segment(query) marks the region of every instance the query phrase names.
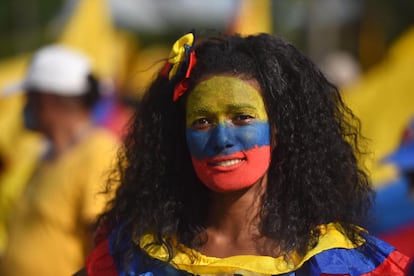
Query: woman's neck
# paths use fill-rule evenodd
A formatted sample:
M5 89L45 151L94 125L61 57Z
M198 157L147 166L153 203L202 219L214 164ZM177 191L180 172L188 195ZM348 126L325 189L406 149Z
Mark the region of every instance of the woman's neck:
M203 234L206 239L202 244L199 249L204 255L219 257L226 257L236 255L260 255L264 252L258 252L262 238L259 231L261 199L265 189L267 179L264 177L254 185L244 190L228 193L213 193L209 205L209 211L206 226L206 230Z

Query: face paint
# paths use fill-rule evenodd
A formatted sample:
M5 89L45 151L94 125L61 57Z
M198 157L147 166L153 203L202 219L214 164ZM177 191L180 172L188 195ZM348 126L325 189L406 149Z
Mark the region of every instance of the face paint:
M267 171L270 161L270 128L263 100L259 92L252 86L252 82L242 80L234 77L216 76L200 83L191 91L186 104L186 123L187 129L186 133L188 147L191 154L194 168L198 176L204 184L212 190L218 192L225 192L238 190L249 187L258 181Z

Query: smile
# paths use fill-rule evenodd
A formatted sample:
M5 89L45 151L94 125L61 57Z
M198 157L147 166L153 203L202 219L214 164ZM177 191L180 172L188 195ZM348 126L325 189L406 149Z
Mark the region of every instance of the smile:
M232 159L230 160L225 160L217 162L211 163L208 165L213 166L219 166L226 167L238 164L245 160L246 159Z

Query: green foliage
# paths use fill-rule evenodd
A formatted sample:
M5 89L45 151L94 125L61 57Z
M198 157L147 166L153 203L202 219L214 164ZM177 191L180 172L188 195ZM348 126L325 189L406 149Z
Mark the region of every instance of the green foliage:
M52 40L53 34L51 31L50 25L53 19L62 8L63 0L0 0L0 58L2 58L18 53L32 50L43 44Z

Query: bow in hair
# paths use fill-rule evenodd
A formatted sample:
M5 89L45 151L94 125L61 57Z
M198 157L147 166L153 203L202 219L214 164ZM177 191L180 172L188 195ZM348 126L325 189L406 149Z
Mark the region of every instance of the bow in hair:
M188 80L190 76L192 69L196 63L196 58L194 48L194 43L195 37L192 32L185 35L180 38L174 43L168 59L161 72L161 75L169 79L171 83L175 84L174 89L173 100L174 102L185 93L188 88Z

